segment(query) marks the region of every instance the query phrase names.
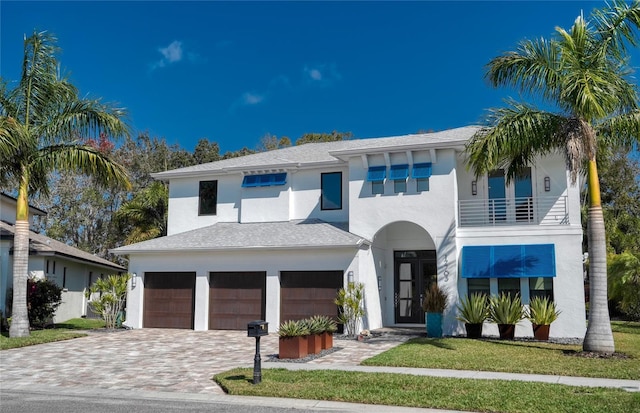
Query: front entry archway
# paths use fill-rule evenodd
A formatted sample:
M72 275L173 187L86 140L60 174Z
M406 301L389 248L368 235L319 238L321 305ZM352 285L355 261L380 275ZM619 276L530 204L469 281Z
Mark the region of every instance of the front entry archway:
M437 282L437 273L436 250L415 250L413 251L394 251L394 293L395 323L400 324L411 323L409 324L424 323L425 319L424 312L422 307L425 291L430 288L432 284Z

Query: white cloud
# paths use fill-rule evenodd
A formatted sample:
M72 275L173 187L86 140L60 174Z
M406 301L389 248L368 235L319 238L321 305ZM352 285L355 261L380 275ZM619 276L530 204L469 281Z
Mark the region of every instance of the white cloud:
M336 65L332 63L333 64L321 64L313 66L305 66L303 70L306 78L307 82L323 86L327 86L331 84L336 81L341 79L341 74L336 70Z
M254 93L247 92L243 94L242 98L242 102L246 105L255 105L263 101L264 99L264 95L262 95Z
M151 64L151 69L161 68L173 63L179 62L183 59L184 53L181 41L175 40L166 47L161 47L157 49L159 53L161 53L163 57L159 60ZM194 61L191 57L194 53L189 53L190 60Z

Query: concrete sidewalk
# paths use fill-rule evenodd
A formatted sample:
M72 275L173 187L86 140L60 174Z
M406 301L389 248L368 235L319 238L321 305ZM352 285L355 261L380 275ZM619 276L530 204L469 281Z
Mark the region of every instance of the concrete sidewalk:
M309 370L333 370L352 371L372 373L385 373L406 374L422 376L473 379L496 380L509 380L529 382L538 382L576 386L617 388L632 392L640 392L640 380L630 380L566 376L533 374L508 373L479 371L435 369L395 367L329 364L288 363L276 362L262 363L262 368L280 368L294 371Z

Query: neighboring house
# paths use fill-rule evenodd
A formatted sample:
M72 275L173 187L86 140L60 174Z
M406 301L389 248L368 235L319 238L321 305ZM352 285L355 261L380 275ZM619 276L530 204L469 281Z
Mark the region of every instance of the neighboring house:
M319 314L336 315L335 293L349 281L364 282L366 313L362 328L425 325L420 301L432 281L447 290L450 304L444 319L444 334L463 334L464 326L456 320L456 304L461 296L477 291L495 295L502 291L520 293L525 304L535 295L553 296L563 314L551 327L552 337L582 337L585 332L585 318L579 188L571 185L561 153L541 158L508 186L502 170L476 178L466 169L464 146L479 127L465 127L441 132L394 137L307 144L154 174L155 178L169 182L168 236L114 249L115 254L130 255L129 271L135 274L128 297L127 324L132 327L165 327L195 329L245 329L249 320L265 319L275 331L281 321ZM517 327L517 336L533 335L527 320ZM498 335L497 326L486 326L485 333Z
M62 288L62 303L55 313L53 322L60 322L87 315L87 300L84 294L87 288L101 276L126 271L123 267L40 234L30 231L30 238L28 272L30 277L37 278L45 278L53 281ZM13 250L14 228L16 209L16 199L0 192L0 309L4 315L11 306L11 302L7 302L7 294L13 284ZM44 216L46 212L30 206L30 222L35 215Z

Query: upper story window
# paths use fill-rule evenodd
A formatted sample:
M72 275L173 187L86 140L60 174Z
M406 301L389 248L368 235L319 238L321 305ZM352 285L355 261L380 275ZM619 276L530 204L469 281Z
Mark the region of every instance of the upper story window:
M417 163L413 165L411 177L416 180L416 189L418 192L429 191L429 179L432 173L432 165L429 161L428 163Z
M287 173L285 172L283 173L275 173L255 175L247 175L243 177L242 187L258 187L277 186L281 186L286 184Z
M321 210L337 210L342 209L342 172L334 172L330 173L321 173Z
M368 168L367 181L372 183L372 194L384 194L384 181L386 177L386 166L373 166Z
M199 215L216 215L217 211L217 179L212 181L199 181Z
M407 164L403 164L399 165L391 165L390 174L390 179L394 181L394 192L397 193L406 192L407 187L406 182L408 175L408 170L409 168Z

